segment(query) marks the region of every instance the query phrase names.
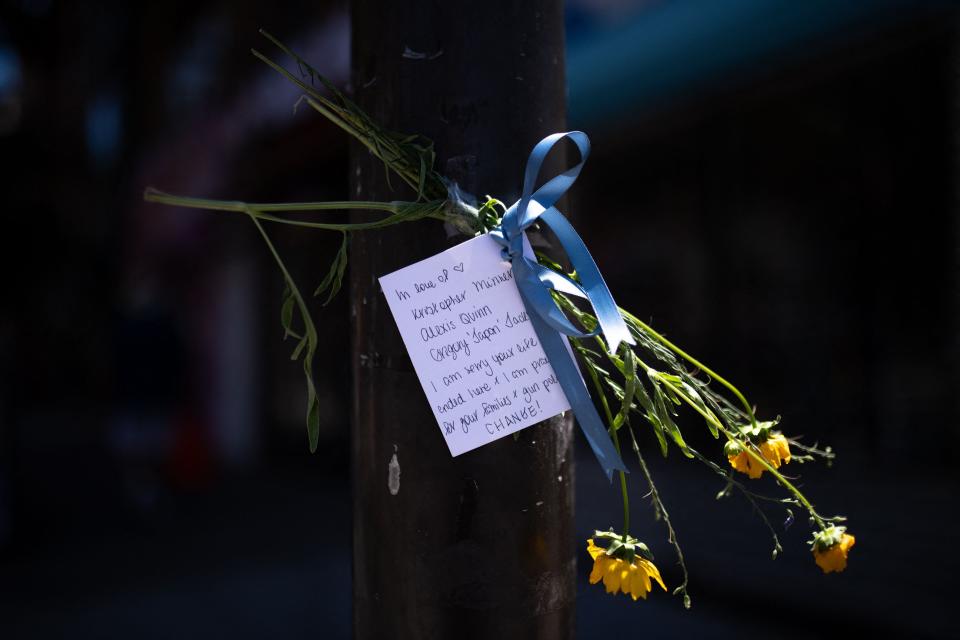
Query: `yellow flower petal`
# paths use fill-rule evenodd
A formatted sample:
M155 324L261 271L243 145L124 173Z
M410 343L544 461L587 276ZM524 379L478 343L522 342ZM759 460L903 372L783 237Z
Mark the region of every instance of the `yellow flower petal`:
M763 458L775 468L780 467L780 462L779 449L772 444L770 440L767 440L759 445L758 447Z
M791 458L788 439L781 433L770 434L767 440L759 444L757 448L760 454L773 468L778 469L781 465L789 462ZM765 470L764 466L745 451L741 451L738 455L728 456L728 461L735 470L746 474L752 479L760 478Z
M596 584L603 578L605 565L610 559L603 556L595 559L594 564L589 579L590 584Z
M656 566L651 562L642 558L638 558L638 560L642 565L648 575L654 578L665 592L667 589ZM648 590L650 589L649 582L648 583Z
M747 472L747 468L744 461L744 455L742 452L735 455L728 456L728 460L730 464L733 469L740 472L745 473Z
M599 555L605 554L605 549L596 545L592 538L587 540L588 543L587 550L590 555L592 559L596 560Z
M621 572L620 565L624 562L619 559L614 559L605 565L604 569L603 580L607 593L615 594L619 590L620 584L620 574Z
M645 598L650 589L649 578L642 567L634 567L631 577L630 584L630 594L635 602L638 598Z
M771 434L768 439L758 447L766 460L775 468L779 468L781 464L785 464L789 462L791 457L788 441L782 433Z
M778 433L775 437L777 445L780 450L780 456L784 464L789 463L791 459L791 454L788 441L783 434Z
M841 537L840 545L845 555L848 551L855 543L855 537L852 535L844 533Z
M837 572L841 572L846 568L848 551L855 544L855 537L849 534L843 533L839 542L824 550L820 550L815 547L813 551L816 564L822 569L824 573Z
M622 560L620 571L620 590L625 594L630 592L631 578L633 571L632 565L628 562Z
M743 455L747 456L748 475L752 479L760 478L765 470L765 467L756 460L745 453Z
M735 470L747 474L750 478L755 479L760 477L765 469L751 458L747 452L743 451L734 456L728 456L728 461Z
M590 584L596 584L602 580L607 593L616 594L620 591L631 596L635 601L639 598L645 598L652 588L651 577L656 580L665 591L666 589L658 570L651 562L639 556L635 556L632 561L606 555L606 550L595 544L594 539L587 539L587 550L594 562L589 578Z

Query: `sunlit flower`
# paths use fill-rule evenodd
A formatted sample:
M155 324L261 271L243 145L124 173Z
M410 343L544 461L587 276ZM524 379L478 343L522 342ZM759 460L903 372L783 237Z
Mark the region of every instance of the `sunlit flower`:
M758 448L761 455L772 467L777 468L791 460L791 454L788 441L782 433L776 432L770 432L766 439L758 444ZM725 449L730 465L736 470L746 474L753 479L760 478L766 469L745 450L742 444L729 442Z
M665 590L666 589L658 570L652 562L635 554L631 560L611 556L607 554L605 549L594 544L594 539L588 539L587 551L595 562L589 578L590 584L596 584L602 580L608 594L616 594L619 590L626 594L630 594L633 599L644 598L652 588L651 577Z
M825 529L815 533L811 542L813 554L817 565L826 573L843 571L846 567L849 549L855 544L855 536L846 533L846 527L832 525Z

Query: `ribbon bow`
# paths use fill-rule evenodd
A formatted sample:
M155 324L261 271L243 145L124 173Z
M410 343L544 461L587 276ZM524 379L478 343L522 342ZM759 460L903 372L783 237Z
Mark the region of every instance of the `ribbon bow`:
M602 334L611 353L616 353L620 343L635 344L590 253L573 227L554 205L572 185L578 176L589 154L589 139L584 132L573 131L548 135L534 147L527 161L521 198L506 211L499 227L490 233L503 247L503 257L511 262L516 283L536 333L585 436L609 479L615 469L626 471L625 465L614 447L598 414L563 335L584 338ZM539 219L549 226L566 252L579 278L579 282L540 265L533 256L523 255L525 230ZM543 161L554 146L566 137L577 145L581 161L534 190ZM593 332L583 332L574 326L555 302L551 294L552 289L587 299L593 307L599 325Z

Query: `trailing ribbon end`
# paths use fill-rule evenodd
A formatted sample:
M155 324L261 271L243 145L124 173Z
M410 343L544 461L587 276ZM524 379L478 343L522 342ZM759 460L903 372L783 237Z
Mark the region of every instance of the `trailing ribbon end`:
M564 343L565 337L547 325L538 314L530 314L531 321L543 349L576 417L582 431L610 482L615 470L627 471L621 457L614 447L605 427L595 409L586 386L575 361ZM528 300L520 292L526 306Z
M505 212L500 227L490 233L503 248L504 257L511 261L517 286L538 337L585 436L610 481L614 470L627 471L597 412L564 336L584 338L602 334L611 353L616 353L621 343L634 344L632 337L591 255L571 224L554 206L577 178L589 153L589 140L584 132L575 131L548 135L535 146L527 162L521 198ZM525 230L539 219L549 226L567 254L578 276L578 282L544 267L522 253ZM577 145L581 158L577 165L552 178L534 192L534 187L544 160L553 146L565 138L570 139ZM555 290L588 299L594 310L599 326L591 332L582 332L574 326L554 301L551 292Z
M552 207L542 213L541 218L551 229L567 253L580 279L580 288L584 297L588 299L594 309L596 317L610 353L616 354L620 343L624 342L631 345L635 343L592 256L570 222L556 209Z

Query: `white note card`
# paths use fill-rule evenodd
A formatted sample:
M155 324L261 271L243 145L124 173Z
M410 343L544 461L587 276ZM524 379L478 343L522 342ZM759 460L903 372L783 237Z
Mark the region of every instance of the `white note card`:
M453 457L463 453L571 409L536 335L517 288L510 263L502 258L500 245L489 235L482 235L378 279L436 419Z

